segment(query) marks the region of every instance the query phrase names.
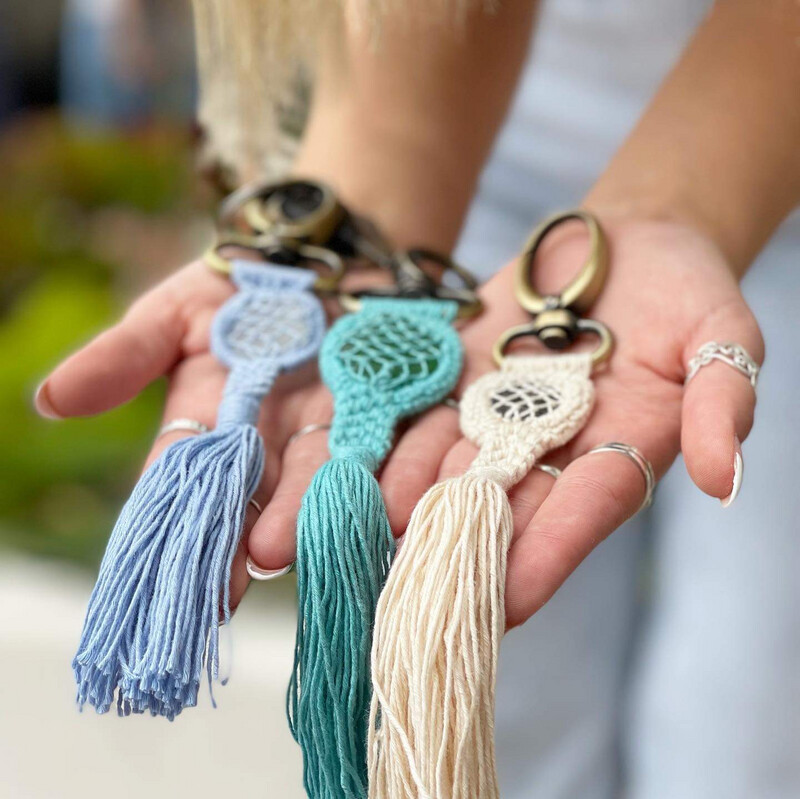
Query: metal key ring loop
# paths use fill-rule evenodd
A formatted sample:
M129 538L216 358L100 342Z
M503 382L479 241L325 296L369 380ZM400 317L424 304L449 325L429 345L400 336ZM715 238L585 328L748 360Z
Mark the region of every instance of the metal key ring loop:
M259 233L269 233L277 237L294 239L319 244L326 241L346 216L346 211L330 187L318 181L298 178L290 180L269 183L259 182L247 184L234 192L222 201L218 218L222 226L234 226L240 212L250 228ZM292 205L299 202L302 192L317 195L315 208L308 210Z
M596 335L599 340L598 345L592 353L591 360L595 369L608 359L613 348L613 336L606 325L596 320L579 318L576 323L576 327L579 333L590 333ZM492 352L495 363L500 367L505 357L505 350L512 341L523 337L532 336L538 339L538 328L535 321L530 323L516 326L504 331L494 344Z
M329 271L323 274L318 274L313 287L318 294L329 294L335 292L345 273L346 268L343 259L335 252L326 248L307 244L299 244L291 247L277 241L272 236L266 236L261 239L261 243L253 243L259 241L259 237L254 237L247 241L245 236L233 236L228 239L217 243L204 253L203 258L210 268L226 277L230 276L232 269L232 262L218 251L226 246L236 246L259 254L265 261L282 264L281 257L275 257L284 254L295 254L299 263L303 261L323 264ZM284 265L297 265L292 262Z
M590 213L581 208L555 214L544 220L534 231L525 246L523 255L517 261L514 279L514 290L520 305L533 315L555 308L568 308L580 314L586 313L598 297L605 281L608 267L608 250L604 234L598 220ZM589 255L575 278L556 296L544 296L537 291L532 282L532 268L535 257L547 234L557 227L571 220L581 220L588 228L590 239L590 250Z
M402 298L426 298L455 301L458 305L457 320L472 318L482 311L482 303L476 292L478 281L469 271L459 265L447 255L422 248L415 248L394 253L389 268L395 280L393 285L375 287L359 292L340 293L339 298L340 304L346 312L358 312L361 308L361 297ZM443 286L440 277L434 278L420 266L425 262L429 262L441 269L443 274L449 272L455 274L463 284L459 287Z

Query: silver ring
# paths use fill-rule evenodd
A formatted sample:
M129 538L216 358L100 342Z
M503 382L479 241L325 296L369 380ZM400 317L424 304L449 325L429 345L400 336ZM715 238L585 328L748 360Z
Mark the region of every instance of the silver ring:
M619 442L609 442L592 448L587 454L602 452L613 452L622 454L634 462L641 473L645 483L645 496L637 512L649 507L652 503L656 484L654 470L648 459L634 446Z
M290 564L282 569L272 570L263 569L255 564L249 553L246 559L246 570L251 578L258 581L268 581L283 576L291 571L294 567L294 563ZM250 498L247 504L252 505L260 515L263 511L261 506L254 498Z
M684 381L686 385L697 373L703 367L709 364L714 360L718 360L739 371L750 381L753 389L757 389L757 382L760 369L756 362L742 346L733 342L723 342L709 341L700 347L695 355L689 362L688 373Z
M262 506L253 498L248 499L248 504L254 507L259 514L260 515L263 511Z
M297 440L304 436L317 431L330 430L332 424L328 423L313 423L305 426L291 435L287 442L287 446Z
M187 432L194 434L201 434L210 432L210 428L198 420L187 418L177 418L163 425L159 430L156 436L157 439L167 434L178 431Z
M459 402L460 401L453 397L447 397L441 401L440 404L452 409L458 411L460 407Z
M246 568L248 573L251 578L257 581L269 581L283 576L291 572L296 564L292 563L287 566L280 569L272 570L263 569L255 564L249 553L246 560Z

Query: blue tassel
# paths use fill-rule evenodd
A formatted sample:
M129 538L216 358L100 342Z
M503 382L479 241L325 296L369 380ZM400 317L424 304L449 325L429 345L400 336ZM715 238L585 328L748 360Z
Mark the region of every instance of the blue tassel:
M263 467L264 454L260 436L252 424L230 424L213 432L173 442L141 478L114 528L102 563L99 579L91 597L78 652L73 663L80 705L88 703L103 713L112 705L116 690L119 714L150 712L173 719L184 707L195 706L205 662L210 684L219 674L218 617L230 620L229 583L231 565L241 533L248 500L258 484Z
M369 665L371 636L378 596L386 578L395 546L378 483L371 470L378 465L364 452L365 458L341 457L329 461L317 473L303 499L297 527L299 611L294 670L288 697L288 711L292 732L304 751L304 783L308 794L316 799L361 799L366 796L366 738L371 691Z
M311 293L316 273L305 269L234 261L232 279L239 289L216 314L211 333L211 348L217 359L230 369L215 431L173 443L141 478L113 530L90 602L78 651L73 663L80 707L87 703L103 713L116 701L120 715L147 712L173 719L184 708L196 705L204 666L210 686L219 678L219 619L230 620L229 582L231 567L244 524L247 505L260 480L264 463L263 445L256 427L262 401L279 373L305 363L317 353L324 333L325 317L320 301Z

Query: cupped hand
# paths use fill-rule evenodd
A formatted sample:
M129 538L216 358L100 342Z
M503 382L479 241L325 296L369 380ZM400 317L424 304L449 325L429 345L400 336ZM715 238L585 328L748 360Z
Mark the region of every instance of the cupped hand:
M635 446L652 462L657 478L663 475L681 449L691 477L700 489L713 497L725 498L732 492L735 454L752 426L755 395L745 376L715 361L684 386L688 363L699 347L710 340L738 342L760 363L763 358L763 342L756 322L745 303L727 262L712 242L690 228L672 223L604 220L611 251L610 277L590 316L605 322L615 334L616 346L608 365L594 376L597 402L587 426L565 447L548 455L544 461L564 469L558 480L536 469L510 493L514 516L514 536L509 556L506 608L509 627L522 623L546 602L582 560L599 543L638 510L644 497L644 479L634 463L617 453L587 453L596 445L616 440ZM408 425L384 467L380 478L394 532L401 536L416 502L434 482L464 472L478 450L460 434L457 411L441 405ZM261 566L274 569L292 561L294 546L294 519L310 475L328 457L324 433L298 439L284 455L280 486L250 537L249 550ZM461 332L466 355L464 372L456 394L484 373L496 368L491 356L492 343L506 328L529 320L513 298L512 265L502 270L484 288L485 313ZM545 292L559 289L585 257L585 239L568 231L549 237L536 261L536 281ZM327 419L317 398L303 417L319 423Z

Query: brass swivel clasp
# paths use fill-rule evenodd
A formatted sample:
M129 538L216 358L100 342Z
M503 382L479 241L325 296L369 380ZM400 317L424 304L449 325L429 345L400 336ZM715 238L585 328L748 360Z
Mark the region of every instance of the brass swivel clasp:
M374 287L357 293L341 293L339 299L343 308L352 313L361 308L360 298L364 296L415 299L426 298L455 301L458 305L457 319L470 319L481 312L482 304L477 293L478 282L473 274L446 255L422 247L394 252L388 267L393 279L392 284Z
M514 277L514 292L521 306L533 316L532 322L509 329L497 341L494 348L494 357L497 363L502 361L506 347L515 339L532 335L536 337L549 349L560 350L567 348L583 333L592 333L598 337L600 343L591 356L595 367L607 359L613 346L613 338L607 327L600 322L582 317L597 299L604 285L608 269L608 249L604 233L597 219L590 213L581 208L552 215L539 225L528 240L523 254L517 262ZM589 255L574 279L557 294L541 294L534 285L532 274L535 257L547 234L559 226L571 220L579 220L585 224L589 233Z

